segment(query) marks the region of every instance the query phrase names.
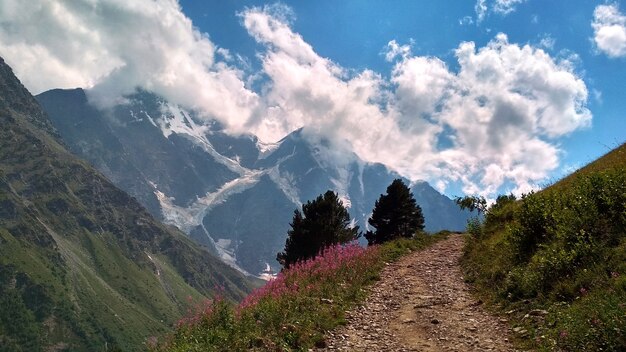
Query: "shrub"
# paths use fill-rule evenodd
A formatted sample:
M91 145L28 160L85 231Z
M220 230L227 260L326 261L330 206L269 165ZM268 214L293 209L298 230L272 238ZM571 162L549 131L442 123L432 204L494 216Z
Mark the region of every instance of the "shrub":
M477 217L471 217L467 222L467 227L466 229L467 233L468 233L474 237L477 237L481 235L483 231L482 225L480 219Z
M468 243L462 260L467 277L488 297L498 302L506 309L525 307L521 300L551 312L545 321L519 320L538 338L529 342L531 346L542 349L574 351L615 351L626 350L626 320L624 313L626 306L626 243L626 169L620 166L578 175L567 180L567 188L557 183L543 192L526 194L518 201L508 196L499 197L495 204L486 212L483 226L472 225L471 232L483 234Z
M487 231L493 231L499 229L503 229L500 226L514 220L516 207L515 206L517 198L511 194L509 195L499 195L496 200L497 201L487 209L485 216L485 227Z

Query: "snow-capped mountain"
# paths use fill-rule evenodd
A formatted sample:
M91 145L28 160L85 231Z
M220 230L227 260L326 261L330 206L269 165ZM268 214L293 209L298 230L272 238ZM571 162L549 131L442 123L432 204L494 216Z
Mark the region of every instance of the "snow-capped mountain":
M257 275L269 267L277 271L276 253L282 249L294 210L303 203L330 189L336 191L350 211L356 225L364 229L375 201L397 175L380 164L366 163L350 152L339 152L327 141L304 130L295 131L276 144L263 144L253 135L232 136L224 132L219 123L202 121L193 114L150 93L140 92L128 97L126 102L106 111L101 111L89 105L83 89L47 91L37 97L70 149L91 163L120 187L142 202L154 215L179 228L220 255L223 260L243 271ZM469 215L460 211L450 199L440 194L424 181L412 184L412 190L425 215L427 231L435 231L443 229L462 230Z

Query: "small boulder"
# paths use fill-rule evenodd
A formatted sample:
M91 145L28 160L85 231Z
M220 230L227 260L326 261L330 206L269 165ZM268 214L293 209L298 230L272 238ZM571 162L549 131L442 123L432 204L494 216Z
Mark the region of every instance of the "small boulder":
M548 311L539 309L535 309L528 312L530 313L527 313L531 316L544 316L548 315Z

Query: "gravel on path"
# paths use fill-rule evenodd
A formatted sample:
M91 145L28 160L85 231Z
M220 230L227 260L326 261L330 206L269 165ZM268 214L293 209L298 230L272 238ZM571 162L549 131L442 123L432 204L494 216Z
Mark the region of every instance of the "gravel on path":
M510 341L511 333L506 320L489 314L484 308L481 302L472 297L469 286L464 282L459 262L461 255L465 237L461 235L453 235L424 250L412 253L387 266L381 274L381 280L369 288L368 298L362 305L347 313L347 324L328 333L323 347L317 351L511 351L516 351Z

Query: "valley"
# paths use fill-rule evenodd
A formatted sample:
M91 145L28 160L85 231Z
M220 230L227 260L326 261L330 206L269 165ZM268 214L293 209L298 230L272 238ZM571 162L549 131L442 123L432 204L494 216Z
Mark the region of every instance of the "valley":
M0 0L0 352L186 352L459 351L626 352L626 89L626 0L533 1L529 0L414 1L174 0Z

